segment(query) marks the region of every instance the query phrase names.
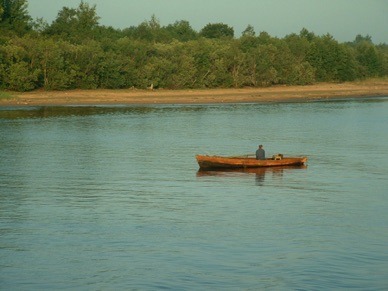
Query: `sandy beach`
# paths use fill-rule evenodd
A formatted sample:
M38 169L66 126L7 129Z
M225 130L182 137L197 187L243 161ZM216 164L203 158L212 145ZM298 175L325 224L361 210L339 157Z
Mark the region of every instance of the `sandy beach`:
M249 103L272 102L309 101L314 100L334 98L341 98L373 96L388 96L388 80L368 80L370 81L337 84L331 83L323 83L305 86L277 86L265 88L216 89L202 90L165 90L161 89L155 90L140 90L136 89L110 90L81 90L59 91L50 91L40 90L31 92L17 93L12 93L13 98L6 98L0 99L0 106L51 106L74 105L114 105L169 104L200 104L223 103Z

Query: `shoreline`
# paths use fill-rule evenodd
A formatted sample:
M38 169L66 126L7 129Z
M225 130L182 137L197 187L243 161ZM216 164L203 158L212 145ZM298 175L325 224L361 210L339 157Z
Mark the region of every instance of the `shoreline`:
M20 93L11 93L14 97L10 99L0 99L0 107L19 106L64 106L123 105L196 104L249 103L312 101L334 99L353 98L373 96L388 96L388 81L382 80L370 80L366 81L336 84L338 83L320 83L312 85L300 86L277 86L261 88L250 88L206 89L166 90L161 89L151 90L128 89L114 90L105 89L87 90L51 91L40 90L36 91Z

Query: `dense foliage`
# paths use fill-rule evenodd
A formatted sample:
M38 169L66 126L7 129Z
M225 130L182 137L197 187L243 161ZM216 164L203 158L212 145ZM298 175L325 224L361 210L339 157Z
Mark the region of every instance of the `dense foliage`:
M41 88L53 90L108 88L167 88L172 89L259 86L270 86L275 84L302 85L317 82L340 82L388 75L388 48L386 44L374 45L370 36L357 36L352 43L339 43L330 34L318 36L304 28L299 34L292 34L280 39L263 32L257 35L250 24L239 38L234 37L234 29L222 23L207 24L200 32L195 31L187 21L181 21L162 27L155 16L135 27L130 27L122 30L100 25L95 6L91 6L82 1L77 8L62 7L56 18L50 25L42 19L32 20L27 11L27 0L0 0L0 89L26 91Z

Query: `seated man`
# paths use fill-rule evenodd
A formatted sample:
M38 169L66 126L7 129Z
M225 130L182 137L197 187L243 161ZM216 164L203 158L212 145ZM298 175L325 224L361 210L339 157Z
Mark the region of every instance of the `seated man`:
M259 147L257 151L256 152L256 159L259 160L265 160L265 150L263 149L263 145L259 145Z

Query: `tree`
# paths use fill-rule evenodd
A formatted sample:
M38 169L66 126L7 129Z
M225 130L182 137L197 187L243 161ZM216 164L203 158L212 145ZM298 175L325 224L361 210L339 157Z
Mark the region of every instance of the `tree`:
M31 18L29 15L27 10L28 6L27 0L0 0L0 31L6 31L8 32L12 31L18 35L22 35L28 32L31 28L30 22Z
M234 36L234 29L225 24L221 23L217 23L213 24L209 23L201 30L200 35L206 38L233 38Z
M306 28L303 28L300 32L299 36L302 38L304 38L311 42L312 41L316 38L315 34L313 32L309 32Z
M98 67L97 68L96 73L98 77L98 88L118 89L126 87L124 75L125 71L123 68L122 58L113 51L108 51L103 54Z
M369 77L382 76L386 74L386 54L384 54L384 50L378 48L382 48L385 46L380 46L378 47L373 44L372 39L370 35L363 36L358 34L353 42L347 44L356 50L354 54L359 66L358 71L359 77L364 78Z
M149 42L171 42L172 38L167 29L161 27L159 19L158 20L154 14L149 21L144 21L137 27L125 30L126 34L127 35L136 39L145 40Z
M149 43L144 41L131 39L128 37L124 37L116 41L116 52L121 60L122 71L122 75L124 79L124 83L126 87L140 87L145 88L148 84L144 84L144 80L141 74L141 69L146 65L149 58L148 50L153 50L153 48Z
M235 88L240 87L244 84L245 80L244 70L244 66L246 62L246 54L242 51L240 47L241 43L237 41L236 41L231 44L230 54L231 53L232 54L228 59L230 62L229 66L229 70L232 76L233 80L233 85Z
M7 79L9 85L9 89L17 91L28 91L36 88L36 84L38 79L39 72L37 70L33 71L30 68L29 64L23 61L11 65L9 69L9 74Z
M192 53L190 52L191 48L190 44L174 41L168 44L155 44L155 47L158 53L154 57L163 61L158 63L157 59L153 60L153 64L163 65L159 69L162 73L161 78L158 83L161 87L173 89L177 89L190 88L192 85L195 78L196 69Z
M302 37L296 34L290 34L285 37L284 40L286 43L292 55L300 62L306 61L305 60L308 51L310 47L310 42L304 37Z
M174 39L184 42L196 39L197 37L197 33L190 25L188 21L182 21L184 20L180 21L176 21L173 25L167 25L166 29Z
M99 77L98 73L101 66L101 62L104 57L104 52L101 47L100 43L91 40L81 45L77 45L76 49L70 57L72 57L71 62L73 64L74 76L74 84L76 88L87 89L95 89L99 87Z
M250 36L254 37L256 33L255 32L253 26L249 25L248 25L246 29L242 32L242 36Z
M49 24L42 18L37 18L36 20L32 21L32 27L33 31L34 31L40 34L47 30L49 26Z
M339 58L338 53L338 43L331 35L327 34L326 36L320 37L315 38L312 42L310 47L307 53L306 59L316 70L316 76L318 81L328 82L337 80L337 66Z
M261 31L257 37L258 43L262 45L267 45L272 43L273 41L273 39L267 32L263 31L262 32Z
M382 61L381 76L387 76L388 74L388 44L381 44L377 46L377 48L381 56Z
M295 63L295 64L291 69L287 75L285 81L286 84L291 85L308 85L314 83L315 79L315 71L313 67L307 62L304 62L300 63Z
M227 50L226 42L214 39L201 38L197 41L190 43L192 55L193 56L196 69L196 76L193 81L192 86L198 88L206 88L221 87L228 82L228 88L234 82L230 80L226 81L228 78L232 79L228 73L227 65L225 61L225 57Z
M6 44L2 53L3 63L2 68L5 73L4 78L4 83L6 84L6 88L9 89L19 91L26 91L34 89L38 87L38 81L39 71L35 67L31 65L31 60L28 49L25 45L25 42L23 38L15 37Z
M96 14L96 6L90 6L82 0L77 8L63 7L50 25L40 18L32 22L26 11L27 0L0 0L0 89L27 90L42 88L52 90L108 88L114 89L135 87L142 88L150 87L175 89L256 86L270 86L276 84L290 84L303 85L318 81L348 81L360 77L383 76L388 74L388 46L384 44L374 45L370 36L357 35L354 42L339 43L330 35L318 36L304 28L297 34L291 34L283 38L272 37L266 32L260 32L257 36L252 26L248 25L239 38L234 38L234 29L223 23L208 23L198 34L187 21L182 20L163 27L154 14L149 20L123 30L99 25L99 18Z
M6 84L5 79L7 75L7 70L6 72L7 66L7 51L5 47L5 46L0 45L0 89L4 89L6 88Z
M120 29L116 29L111 26L98 26L94 31L94 35L96 40L98 40L102 42L111 43L116 41L123 37L123 34L121 30Z
M357 44L356 49L356 58L360 65L360 71L361 77L375 77L379 76L382 71L383 65L383 57L372 43L368 41L362 41Z
M78 43L81 43L85 40L89 39L94 38L95 31L98 27L98 22L99 18L96 14L96 5L90 7L89 4L85 3L82 1L77 9L65 7L59 12L57 17L49 27L46 31L46 34L51 35L58 35L64 38L69 39Z
M277 49L274 45L271 44L267 45L260 45L254 49L253 48L247 56L247 65L245 69L246 81L246 85L253 86L269 86L278 82L278 73L275 67L276 57L278 53Z
M362 42L366 42L372 44L372 38L371 36L367 34L366 36L362 36L361 34L358 34L355 39L353 43L354 44L356 45L362 43Z
M41 37L37 39L36 38L34 46L30 48L31 62L33 65L39 67L39 71L41 72L42 85L45 89L52 90L63 90L70 89L74 77L71 72L72 64L67 63L65 57L65 52L69 53L72 49L70 44L64 41L55 41L52 39L45 39Z

